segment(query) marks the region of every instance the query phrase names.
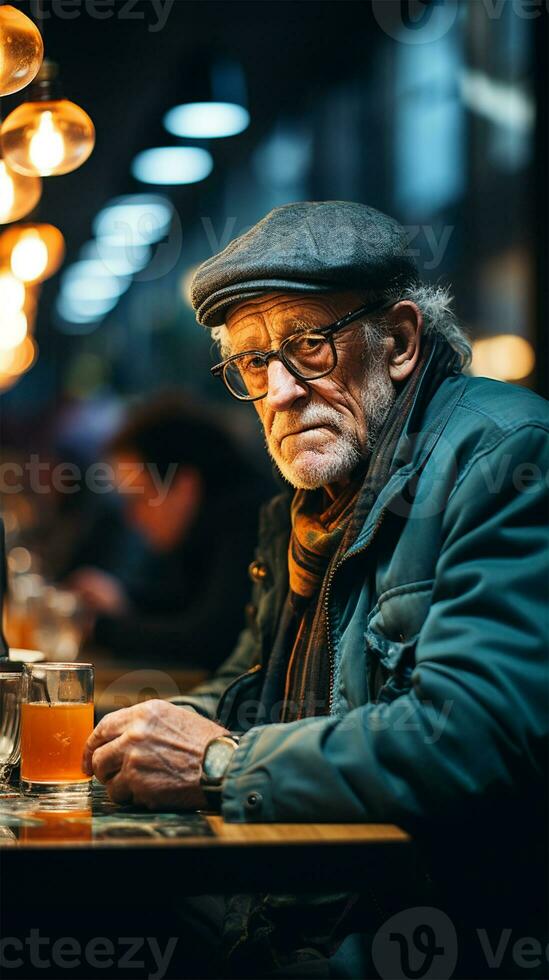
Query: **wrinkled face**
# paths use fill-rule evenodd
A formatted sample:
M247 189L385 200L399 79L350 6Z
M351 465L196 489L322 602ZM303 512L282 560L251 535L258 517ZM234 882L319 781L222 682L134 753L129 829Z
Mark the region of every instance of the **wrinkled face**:
M318 380L303 382L293 377L279 359L272 359L268 366L268 394L264 399L253 402L263 425L268 450L283 475L293 486L307 489L347 482L355 468L371 447L395 396L383 350L378 350L376 358L369 357L365 345L364 331L359 321L335 336L339 364L331 374ZM232 354L251 349L277 349L285 338L303 327L319 328L335 322L347 313L360 307L365 301L358 292L328 294L268 294L239 304L229 310L226 327Z

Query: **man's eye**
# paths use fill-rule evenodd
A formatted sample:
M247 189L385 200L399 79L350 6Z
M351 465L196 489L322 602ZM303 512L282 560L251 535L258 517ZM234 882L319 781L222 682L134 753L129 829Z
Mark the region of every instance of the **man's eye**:
M263 359L256 355L250 355L240 359L240 366L243 371L254 372L261 370L264 366Z
M293 349L296 353L313 353L321 349L324 343L324 338L311 335L305 335L300 338L292 345Z

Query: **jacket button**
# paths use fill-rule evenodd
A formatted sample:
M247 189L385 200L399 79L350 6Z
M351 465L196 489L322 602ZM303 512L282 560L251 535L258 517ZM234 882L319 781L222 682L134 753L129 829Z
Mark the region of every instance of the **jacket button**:
M249 575L253 582L264 582L268 576L268 568L266 564L258 560L255 560L250 564L248 569Z
M252 603L248 603L245 608L246 621L249 628L254 628L256 623L257 607Z
M251 792L248 796L245 802L246 809L251 810L256 810L260 808L262 801L262 797L260 793L256 792Z

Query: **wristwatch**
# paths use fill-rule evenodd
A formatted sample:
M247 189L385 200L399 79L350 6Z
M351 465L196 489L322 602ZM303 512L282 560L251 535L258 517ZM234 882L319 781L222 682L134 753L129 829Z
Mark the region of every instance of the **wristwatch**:
M214 737L207 745L204 752L202 763L202 770L200 782L209 809L220 812L221 808L221 793L223 780L227 772L233 756L239 743L239 736L231 734Z

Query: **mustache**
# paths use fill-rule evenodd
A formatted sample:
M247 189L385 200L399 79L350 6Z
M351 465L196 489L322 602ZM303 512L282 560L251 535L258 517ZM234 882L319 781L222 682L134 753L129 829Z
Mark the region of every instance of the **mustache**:
M318 406L310 404L298 411L289 411L275 417L270 434L271 438L278 442L287 434L303 428L325 425L335 428L339 431L341 427L341 416L337 411L326 406Z

